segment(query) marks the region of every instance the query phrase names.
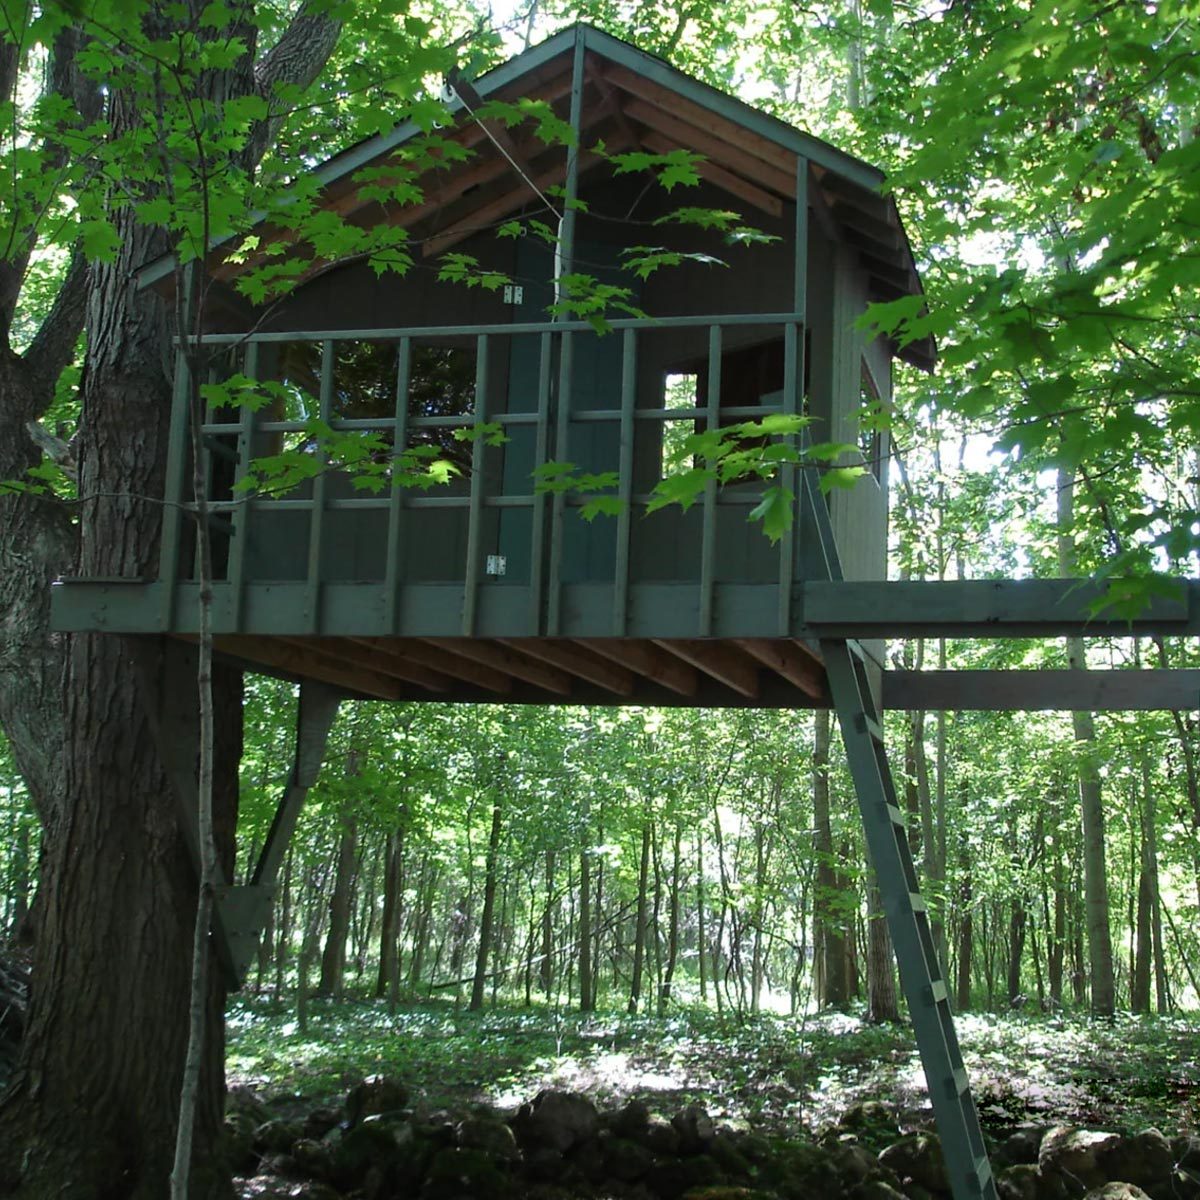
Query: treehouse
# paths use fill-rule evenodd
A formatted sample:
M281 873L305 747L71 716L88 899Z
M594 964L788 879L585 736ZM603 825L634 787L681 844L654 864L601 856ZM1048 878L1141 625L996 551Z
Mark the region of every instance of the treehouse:
M215 248L202 318L212 371L267 381L272 399L266 406L210 409L203 428L214 575L213 625L218 651L253 666L379 698L794 705L822 700L825 685L797 601L805 579L828 578L826 554L835 549L846 579L886 577L888 443L882 424L859 420L889 406L893 357L931 368L935 350L928 340L897 347L856 327L869 302L920 296L920 285L894 201L879 194L879 171L590 27L577 26L450 93L457 124L429 137L409 123L317 167L321 207L361 228L402 230L410 268L378 275L365 260L334 266L264 223L256 249ZM64 584L55 602L71 627L195 635L199 608L185 368L181 358L158 580ZM801 512L811 493L795 465L764 479L707 485L691 507L651 504L663 475L688 467L687 438L781 414L807 416L806 440L850 446L838 462L864 469L858 485L828 496L829 545ZM236 294L241 276L282 260L301 282L283 301L254 308ZM290 452L312 468L290 491L242 490L255 464ZM777 484L792 512L775 545L750 516ZM313 423L364 439L355 469L312 435ZM174 267L165 261L143 272L142 286L170 289ZM402 205L384 194L398 178L416 182L421 200ZM449 478L429 489L410 486L434 462ZM581 486L549 491L556 464ZM589 518L599 489L611 514ZM551 121L574 133L543 142ZM668 188L671 169L695 181ZM513 123L518 101L533 116Z
M454 123L430 133L406 123L315 168L302 194L364 236L382 231L411 261L403 274L325 255L264 220L253 243L215 245L206 261L199 321L207 378L190 380L187 354L178 355L157 578L64 580L54 587L52 617L58 630L128 635L195 864L198 730L193 646L201 621L195 473L203 480L213 572L211 615L215 651L244 667L301 681L296 759L271 832L249 884L218 887L214 936L231 982L239 982L269 913L275 876L341 698L835 707L957 1200L996 1196L883 743L880 701L902 706L874 640L889 636L1039 636L1200 631L1200 590L1158 596L1137 615L1094 612L1101 587L1056 581L886 582L888 436L883 423L859 418L888 410L894 359L930 370L936 351L928 338L899 346L863 332L859 319L873 300L921 307L921 288L896 207L875 168L582 24L448 93ZM1069 671L1012 680L1001 672L960 672L907 685L911 707L963 708L1192 706L1199 685L1194 673ZM725 443L770 469L702 483L692 505L656 504L661 483L725 431ZM228 381L259 402L212 407L191 428L192 385ZM298 283L284 300L252 305L238 286L266 267ZM831 466L859 468L855 487L822 493L817 476ZM179 273L165 260L143 271L140 286L170 292ZM836 461L771 456L790 445L835 444ZM751 519L770 510L775 542Z

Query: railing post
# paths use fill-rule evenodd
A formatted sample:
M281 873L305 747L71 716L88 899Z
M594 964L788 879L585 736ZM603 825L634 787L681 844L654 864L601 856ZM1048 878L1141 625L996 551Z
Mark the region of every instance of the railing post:
M252 404L244 403L241 408L239 424L237 469L235 473L233 499L237 502L231 514L231 535L227 571L231 597L230 628L235 632L240 631L244 592L244 579L247 544L252 513L250 497L245 492L239 497L235 487L250 471L256 412ZM251 341L246 344L242 370L248 378L257 379L259 348L257 342Z
M716 545L716 510L717 480L711 477L706 483L703 497L699 609L699 636L704 637L712 635ZM722 328L718 324L709 327L708 378L705 425L709 434L719 429L720 415Z
M796 321L785 328L785 377L782 409L785 414L798 415L804 411L805 343L807 323L808 203L809 164L806 158L797 155L796 180L793 308ZM800 486L795 466L785 466L780 473L781 484L792 492L792 525L780 541L778 608L778 634L789 637L792 627L792 593L797 574L798 545L802 545L803 509L809 489ZM809 443L805 436L792 438L793 446L802 447ZM801 471L811 469L803 465Z
M471 475L462 617L462 634L468 637L475 635L480 568L481 527L484 495L485 440L478 427L485 423L487 418L488 334L479 334L476 342L477 350L474 421L477 426L472 448L472 471Z
M623 353L620 410L618 499L620 503L617 519L613 596L613 635L625 636L628 624L628 593L633 491L633 474L637 369L637 352L636 329L626 329L623 334Z
M402 462L407 444L408 399L411 371L411 338L402 337L399 344L393 426L391 485L387 531L387 544L385 568L386 627L390 633L398 633L400 613L399 593L400 581L400 557L403 547L404 494L405 486L402 480Z
M530 571L529 586L530 590L532 629L535 635L542 633L544 627L545 601L544 591L546 510L548 497L546 492L537 490L535 485L531 524ZM550 331L540 334L540 344L535 443L535 472L548 462L550 435L550 406L553 340Z
M168 443L160 555L159 576L162 586L161 630L166 633L173 629L175 621L175 602L178 586L181 535L185 498L185 483L188 437L190 425L190 396L191 384L187 356L181 346L177 346Z
M308 632L318 634L321 622L321 569L327 476L327 453L319 445L314 453L319 469L314 478L310 514L309 547L306 580L306 602ZM334 340L328 339L323 342L319 402L319 420L327 426L331 416L336 357Z

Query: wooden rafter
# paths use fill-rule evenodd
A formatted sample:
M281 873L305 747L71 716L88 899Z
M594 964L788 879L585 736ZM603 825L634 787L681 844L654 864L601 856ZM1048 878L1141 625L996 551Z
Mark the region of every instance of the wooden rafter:
M632 671L600 656L578 644L566 639L529 638L503 639L497 640L529 657L538 659L621 696L631 696L635 690L636 676Z
M569 696L572 686L571 676L542 662L534 660L508 647L492 642L467 638L429 638L427 643L454 655L483 664L508 675L561 696Z
M467 215L426 240L423 246L423 253L427 258L441 253L482 229L518 211L535 194L529 185L523 183L473 210ZM566 179L566 165L565 161L543 172L532 180L538 191L544 193L549 188L560 185ZM578 171L582 173L606 161L604 157L582 150L579 154ZM619 142L608 146L609 150L625 149L624 145Z
M510 676L478 662L445 652L417 639L399 639L375 638L367 640L372 644L406 661L474 685L502 696L508 694L512 688L512 681Z
M610 65L602 72L609 82L660 110L685 120L689 128L706 130L725 143L735 145L790 177L794 169L795 153L773 141L707 109L698 109L672 90L643 77L625 67Z
M619 664L659 685L686 697L694 697L699 689L699 674L695 669L648 642L619 639L578 639L579 643L602 657Z
M741 176L709 160L696 164L697 173L703 178L772 217L781 218L783 213L783 202L777 195L749 182ZM641 137L642 146L656 154L664 154L679 148L676 141L653 131L649 131Z
M711 161L754 182L786 198L795 198L794 157L789 169L760 158L734 142L728 141L710 129L702 129L689 123L674 111L668 112L648 102L636 99L625 102L626 115L689 149L704 155Z
M330 643L330 650L350 661L358 662L382 673L426 688L437 693L446 693L453 689L456 681L450 674L406 658L394 652L395 642L389 639L348 637L344 638L323 638L318 640Z
M748 699L755 700L759 694L758 667L744 655L719 642L694 639L684 640L665 640L656 640L656 644Z
M400 698L403 688L399 682L377 671L347 664L342 660L320 653L313 653L282 638L241 635L219 635L214 638L214 650L236 658L252 662L300 679L315 678L350 691L380 699L393 700Z
M774 671L812 699L818 701L828 701L828 688L824 668L819 659L802 644L782 639L737 639L736 644L760 663Z

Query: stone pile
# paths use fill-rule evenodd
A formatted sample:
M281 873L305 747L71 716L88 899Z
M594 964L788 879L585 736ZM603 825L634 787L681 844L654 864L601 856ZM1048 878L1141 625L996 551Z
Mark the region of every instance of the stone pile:
M693 1104L664 1119L638 1100L601 1112L585 1095L547 1089L509 1116L481 1104L459 1113L428 1109L392 1077L372 1076L350 1089L343 1106L282 1116L244 1089L231 1092L227 1123L242 1196L267 1200L700 1200L949 1200L949 1186L937 1136L919 1131L901 1137L894 1117L882 1103L858 1104L815 1142L733 1130L716 1124L702 1107ZM1001 1200L1200 1200L1200 1139L1168 1139L1154 1129L1128 1136L1063 1126L1019 1128L992 1150Z

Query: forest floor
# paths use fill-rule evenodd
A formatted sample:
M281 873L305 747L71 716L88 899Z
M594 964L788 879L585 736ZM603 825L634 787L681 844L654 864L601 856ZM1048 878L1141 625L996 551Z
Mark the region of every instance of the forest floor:
M587 1015L544 1007L497 1007L474 1015L448 1002L405 1006L390 1015L383 1001L310 1002L304 1031L293 1008L261 997L237 1000L227 1021L229 1083L248 1085L261 1095L319 1103L343 1096L348 1086L374 1072L398 1077L431 1108L461 1109L474 1102L512 1109L548 1087L582 1093L609 1108L634 1097L664 1113L697 1102L716 1120L738 1128L797 1134L818 1131L838 1120L850 1106L867 1099L883 1100L898 1110L901 1125L927 1124L930 1113L920 1064L908 1025L871 1026L856 1015L830 1014L805 1019L762 1015L744 1019L694 1008L663 1019L608 1013ZM1023 1123L1070 1123L1125 1132L1156 1125L1170 1135L1196 1133L1200 1124L1200 1021L1195 1017L1119 1017L1107 1023L1079 1015L960 1015L956 1021L982 1122L998 1135Z

